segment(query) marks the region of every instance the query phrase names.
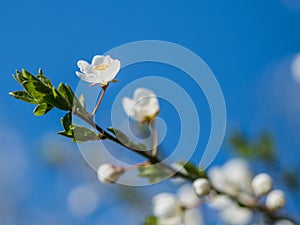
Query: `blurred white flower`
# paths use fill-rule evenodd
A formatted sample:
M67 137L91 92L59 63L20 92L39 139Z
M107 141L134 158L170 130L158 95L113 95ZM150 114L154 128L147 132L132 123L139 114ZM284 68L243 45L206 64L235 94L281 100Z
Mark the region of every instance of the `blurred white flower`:
M293 60L291 64L291 72L293 76L293 77L296 81L300 83L300 53L295 55Z
M261 196L268 193L272 188L273 184L273 180L272 179L268 174L264 173L259 173L261 174L256 175L253 179L251 184L253 192L258 196Z
M225 208L233 203L231 199L228 196L224 195L216 195L209 198L209 206L214 209L219 210L221 210Z
M191 185L183 185L178 191L178 198L176 195L169 193L161 193L157 195L152 198L153 209L153 213L155 217L157 217L158 221L160 225L200 225L204 224L203 221L203 217L198 208L195 208L199 202L198 197L194 193L193 189Z
M204 224L204 221L202 213L198 210L200 209L194 208L196 209L191 209L186 211L183 218L183 223L184 221L183 225L200 225Z
M199 197L203 197L210 193L211 188L208 180L204 178L198 178L200 179L196 179L193 183L193 187L195 192Z
M220 218L226 223L230 225L244 225L249 224L253 217L253 213L250 209L246 208L243 208L239 206L235 203L232 203L221 211L220 214Z
M94 189L91 186L87 185L82 185L72 189L68 195L67 201L67 205L71 213L76 216L81 217L87 216L91 214L96 210L98 204L99 198L98 200L98 195Z
M159 105L157 97L154 92L148 89L144 88L137 88L134 93L133 98L133 99L127 98L129 97L124 97L122 102L125 113L130 117L137 121L141 123L145 122L149 122L152 119L158 114L159 110Z
M184 225L183 222L183 220L182 215L178 215L178 216L169 217L165 218L158 218L158 221L159 225Z
M196 207L200 204L200 200L197 195L196 195L192 186L188 184L182 186L178 189L177 193L179 200L183 206L187 207L188 208L192 208Z
M238 158L235 158L230 160L221 167L213 167L208 171L208 175L214 187L215 187L220 190L232 195L240 194L240 191L249 192L251 192L251 179L252 175L250 171L249 167L246 161L242 159Z
M158 217L160 219L164 219L173 218L179 216L181 216L183 211L182 208L182 206L180 202L177 197L173 194L169 193L160 193L152 198L153 210L154 216Z
M266 207L270 210L277 210L281 208L285 205L286 201L284 192L280 190L273 190L267 195L266 200Z
M110 183L116 183L119 178L125 171L123 168L119 167L109 164L104 164L100 165L97 171L97 175L99 180L103 183L109 184Z
M281 220L277 221L274 225L296 225L294 223L288 220Z
M105 86L114 79L118 72L119 72L121 64L119 60L115 59L112 59L109 55L105 56L101 55L97 55L93 57L92 64L89 64L88 62L81 60L78 61L77 64L81 72L76 71L76 75L85 81L91 83L91 85L100 84L101 88Z

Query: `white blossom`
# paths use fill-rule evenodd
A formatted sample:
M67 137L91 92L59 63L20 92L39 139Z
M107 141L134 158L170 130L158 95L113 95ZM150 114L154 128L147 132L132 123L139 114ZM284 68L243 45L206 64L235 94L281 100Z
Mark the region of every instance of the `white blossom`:
M251 179L252 175L250 171L249 167L246 161L242 159L238 158L235 158L230 160L221 167L213 167L208 171L208 175L214 187L215 187L220 190L225 192L225 193L233 195L240 194L241 191L247 192L251 192Z
M200 197L203 197L210 193L211 187L208 180L204 178L199 178L197 179L193 182L193 184L194 190L196 194Z
M76 75L85 81L91 83L91 85L100 84L101 88L105 86L114 79L118 72L119 72L121 64L119 60L115 59L112 59L109 55L105 56L101 55L98 55L94 56L91 64L83 60L78 60L77 64L80 70L80 72L76 71Z
M192 186L188 184L185 184L178 189L177 194L178 198L182 205L188 208L191 208L196 207L200 204L200 200L197 195L196 195L194 190Z
M155 216L161 219L168 219L176 217L182 214L182 207L176 195L169 193L160 193L152 198L153 210L154 216Z
M228 196L224 195L218 195L220 194L212 196L209 199L209 206L214 209L219 210L221 210L225 208L233 203L231 199Z
M281 208L285 205L286 201L284 192L280 190L274 190L269 193L268 194L266 198L266 207L270 210L276 210Z
M288 220L281 220L277 221L274 225L296 225L294 223Z
M98 178L102 183L106 183L106 184L110 183L114 183L117 182L117 181L121 175L125 172L123 168L119 167L109 164L104 164L100 165L97 171Z
M194 208L196 209L191 209L186 211L183 218L183 225L203 225L204 223L204 219L202 213L198 210L200 209Z
M261 174L256 175L253 179L251 184L253 192L258 196L261 196L268 193L272 188L273 184L273 180L272 179L268 174L264 173L259 173Z
M243 208L237 205L237 204L233 202L233 203L228 206L221 211L220 214L220 218L226 223L230 225L244 225L249 224L253 217L253 213L250 209L246 208Z
M294 79L298 82L300 82L300 53L299 53L295 55L291 64L291 72Z
M123 106L123 108L126 114L133 119L141 123L146 122L148 122L152 119L158 114L159 110L159 105L157 97L154 92L148 89L144 88L137 88L134 92L133 99L127 98L129 97L124 97L122 102Z

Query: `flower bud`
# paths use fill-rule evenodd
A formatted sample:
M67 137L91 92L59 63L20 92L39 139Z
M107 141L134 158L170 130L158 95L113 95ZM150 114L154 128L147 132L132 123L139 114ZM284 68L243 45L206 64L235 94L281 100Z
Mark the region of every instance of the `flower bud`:
M279 190L273 190L267 195L266 200L266 207L270 210L276 210L282 208L285 204L286 200L285 199L285 195L283 191Z
M152 198L153 210L154 217L155 216L159 218L170 218L174 217L178 215L182 212L182 207L179 201L176 196L170 193L160 193Z
M251 184L253 192L258 196L261 196L268 193L272 188L273 184L273 180L272 179L268 174L264 173L259 173L261 174L256 175L253 179Z
M193 183L194 190L196 194L200 197L204 197L205 196L210 192L211 188L211 187L207 179L203 178L198 178L200 179L195 180Z
M107 183L105 184L111 183L115 183L119 178L125 171L123 168L119 167L109 164L102 164L104 165L100 165L97 171L97 175L99 180L103 183Z

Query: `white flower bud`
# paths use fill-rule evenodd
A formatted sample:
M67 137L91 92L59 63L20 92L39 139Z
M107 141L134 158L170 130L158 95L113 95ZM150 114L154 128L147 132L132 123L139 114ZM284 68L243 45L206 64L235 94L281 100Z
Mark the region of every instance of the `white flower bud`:
M102 164L104 165L100 165L97 171L97 175L99 180L103 183L107 183L105 184L111 183L115 183L119 178L125 171L123 168L119 167L109 164Z
M272 179L268 174L264 173L261 173L254 177L251 184L253 192L258 196L261 196L268 193L272 188L273 184L273 180Z
M200 178L198 179L193 182L193 186L196 194L200 197L203 197L210 193L211 187L207 179L203 178Z
M153 210L154 217L155 216L159 218L168 218L175 217L182 213L182 207L179 201L176 196L170 193L160 193L152 198Z
M285 195L283 191L279 190L273 190L267 195L266 200L266 207L270 210L276 210L282 208L285 204L286 200L285 199Z

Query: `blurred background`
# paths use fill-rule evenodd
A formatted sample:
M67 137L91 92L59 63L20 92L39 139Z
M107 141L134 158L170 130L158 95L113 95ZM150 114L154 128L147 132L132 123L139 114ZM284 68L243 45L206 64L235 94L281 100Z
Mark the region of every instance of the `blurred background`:
M41 224L45 225L84 224L100 225L117 224L141 224L145 215L151 214L151 196L162 191L175 191L178 185L168 181L152 186L134 188L118 185L104 185L99 183L95 172L86 164L76 145L69 140L56 134L61 128L59 118L63 116L62 112L55 110L40 119L32 114L33 106L16 100L7 93L20 88L11 76L15 71L25 68L35 74L40 67L56 86L60 82L68 83L75 89L79 80L74 73L77 69L76 63L80 59L90 61L94 55L103 53L122 44L134 41L151 39L169 41L187 47L201 57L213 71L222 89L226 102L228 120L226 138L220 152L212 166L221 164L235 156L247 158L254 172L268 171L276 180L276 185L285 190L288 196L288 204L285 210L297 217L300 213L299 171L300 147L300 100L300 0L206 1L105 1L59 1L14 0L1 3L0 23L1 30L0 55L1 59L0 108L0 223L4 225L22 224L26 225ZM208 106L203 93L192 85L192 81L179 76L180 72L162 65L134 65L121 71L114 89L106 97L101 108L104 118L96 118L103 127L109 127L109 110L117 91L131 80L147 75L162 74L183 85L190 85L190 94L199 97L204 104L197 109L201 112L201 135L198 149L205 147L210 129L210 118ZM161 115L171 127L172 122L163 109L168 105L161 102ZM212 221L209 213L202 213L208 224L222 224L219 220ZM163 144L167 149L174 144L175 139L169 138Z

